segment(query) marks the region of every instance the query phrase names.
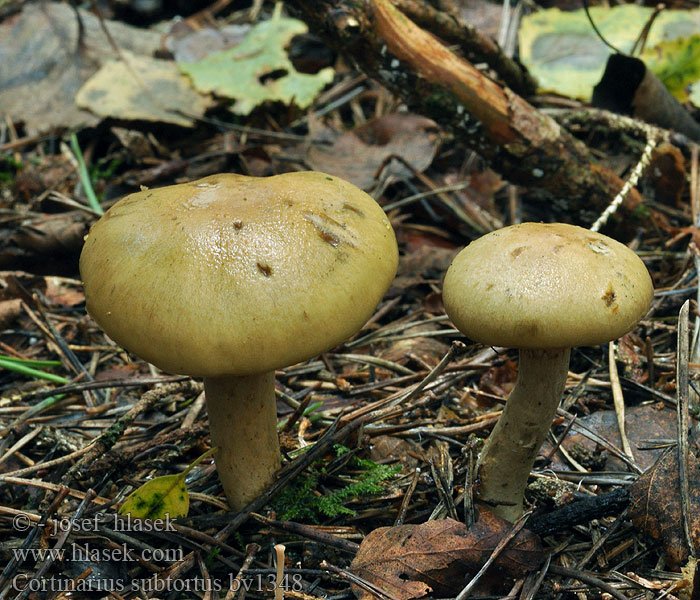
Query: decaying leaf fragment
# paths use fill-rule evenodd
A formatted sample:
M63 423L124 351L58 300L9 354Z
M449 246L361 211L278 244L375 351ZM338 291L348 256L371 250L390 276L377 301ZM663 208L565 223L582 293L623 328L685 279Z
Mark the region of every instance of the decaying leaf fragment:
M389 594L401 600L420 598L432 592L436 597L449 597L459 593L467 583L467 579L478 571L513 525L497 517L487 510L481 510L479 519L469 530L463 523L450 519L431 521L422 524L379 528L371 532L363 541L350 569L353 573L370 582ZM505 549L488 572L487 576L497 576L500 583L505 579L518 577L538 567L545 558L538 536L522 529ZM373 596L353 585L353 591L360 600L370 600Z
M194 119L178 111L184 109L190 115L202 116L214 103L211 98L197 93L191 87L187 78L181 74L174 62L135 55L123 50L121 60L108 61L82 86L75 99L78 106L105 118L109 117L127 120L141 120L172 123L185 127L194 125Z
M668 451L630 487L630 504L629 515L635 527L663 545L669 566L679 566L686 562L689 556L688 547L683 533L677 451L674 447ZM700 461L690 453L687 468L689 487L689 503L690 531L693 542L696 548L700 547Z
M415 114L403 113L392 113L372 120L350 131L339 133L325 127L321 122L310 116L309 127L312 140L327 142L309 146L305 160L313 169L339 176L368 191L376 182L375 176L383 169L383 175L391 174L398 178L412 178L414 173L401 161L394 157L399 157L418 172L422 172L431 164L441 142L437 124L430 119Z
M308 32L304 22L274 14L272 19L261 22L252 27L244 39L236 46L215 52L196 62L179 62L180 70L190 77L195 88L201 92L210 93L236 100L231 109L235 114L247 115L257 106L266 101L279 101L294 104L301 108L308 107L318 92L333 79L334 69L327 67L315 74L298 73L286 53L286 48L294 36Z

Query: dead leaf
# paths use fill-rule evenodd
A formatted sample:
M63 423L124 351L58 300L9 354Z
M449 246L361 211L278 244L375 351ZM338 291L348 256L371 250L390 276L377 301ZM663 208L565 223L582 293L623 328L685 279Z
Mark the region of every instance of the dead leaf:
M504 360L493 365L484 371L480 379L479 386L481 390L487 391L501 398L507 398L514 387L518 376L517 364L504 354ZM490 406L497 409L502 407L499 404L492 401Z
M487 510L481 510L479 519L469 530L463 523L449 519L432 521L422 524L380 528L373 531L364 539L350 569L355 574L372 583L384 591L401 600L420 598L431 592L438 597L455 596L466 584L466 578L475 574L513 525L497 517ZM538 537L523 529L506 547L487 574L496 575L501 584L505 579L519 577L540 565L545 557ZM360 600L371 600L373 596L353 585L353 591Z
M114 53L102 29L99 19L92 13L78 8L84 29L83 41L84 53L78 49L78 22L74 10L66 3L24 3L21 14L15 19L8 19L0 27L0 107L13 121L25 123L27 133L31 135L48 131L56 127L76 128L95 124L100 120L90 113L77 107L74 101L75 95L82 85L99 67L104 60L114 59ZM107 20L105 24L118 47L142 55L152 55L160 46L160 34Z
M657 202L678 208L682 208L682 194L687 184L687 180L683 155L679 149L668 143L662 143L657 148L646 171L647 177L653 185L655 197Z
M44 191L57 189L63 191L65 184L75 173L75 167L64 153L56 155L48 154L37 157L31 161L26 161L16 175L13 190L17 198L31 204L33 209L37 209L38 202L36 200Z
M631 334L627 334L618 340L617 353L617 359L624 364L624 376L639 383L644 383L647 379L648 373L642 360L642 355L639 348L643 348L643 343L638 337Z
M387 461L389 459L396 459L409 469L414 469L418 464L418 459L414 457L423 453L421 449L413 440L399 438L394 436L384 435L373 437L370 449L370 459L375 462Z
M10 236L10 241L21 248L41 255L62 254L69 254L79 251L83 244L84 236L88 233L90 219L82 211L72 211L53 215L45 215L21 226Z
M80 305L86 300L82 290L82 286L78 287L74 285L67 284L62 278L52 277L46 277L46 290L45 295L48 301L54 304L58 304L71 307Z
M634 451L636 463L643 469L651 467L664 450L660 449L638 450L636 448L649 446L649 441L664 439L672 439L676 437L676 418L675 411L666 408L658 409L656 404L644 404L646 405L627 407L625 414L625 426L628 437ZM621 443L615 411L597 411L592 414L576 420L620 448ZM570 432L561 444L570 452L577 444L592 452L596 450L597 444L581 433ZM602 456L607 458L605 468L609 470L625 469L617 458L604 451ZM546 445L541 449L541 454L546 454L552 446ZM560 467L555 454L555 464L549 465L556 469ZM570 468L567 463L566 468Z
M452 247L445 247L429 243L425 243L418 246L415 246L400 257L398 272L398 276L419 276L423 279L436 279L440 280L449 266L459 249Z
M429 280L436 282L441 281L444 274L458 250L452 247L444 247L425 237L419 237L423 242L414 244L414 236L403 235L407 253L400 255L397 276L392 284L392 290L404 292L412 287L424 284Z
M141 161L148 158L154 157L156 153L152 140L143 132L136 130L119 127L113 127L109 130L117 139L122 146L130 153L132 158L137 161Z
M408 337L390 343L386 348L379 351L379 357L403 365L415 362L424 369L427 364L430 368L435 367L449 349L448 345L433 337ZM428 325L419 325L408 329L402 332L407 335L430 331L434 331L436 327Z
M242 41L251 29L251 24L235 24L227 25L217 29L209 27L197 30L192 28L186 20L173 22L165 40L165 47L173 54L175 62L196 62L215 52L234 46Z
M319 120L309 116L310 139L317 142L327 142L327 144L313 143L307 150L306 161L313 169L341 177L366 190L374 186L376 173L391 156L399 156L417 171L422 172L431 164L440 143L437 125L434 121L418 115L398 113L380 117L350 131L339 133L323 125ZM400 178L410 178L414 175L401 161L392 160L384 167L394 176Z
M680 566L688 560L689 552L685 540L682 523L677 449L673 448L666 451L652 468L645 472L630 488L630 503L629 516L636 528L663 545L669 566ZM689 498L690 532L694 547L700 547L700 461L691 454L687 466L689 489Z
M191 86L187 77L182 75L174 62L135 55L123 50L120 59L108 61L81 87L74 99L77 105L103 118L112 118L122 120L139 120L170 123L185 127L192 127L195 123L194 118L203 116L207 109L214 105L214 100L210 97L199 94ZM185 116L180 110L187 110Z
M0 301L9 300L17 298L21 299L28 303L32 303L32 292L37 291L45 294L47 285L44 277L32 274L32 273L14 270L15 271L0 271Z

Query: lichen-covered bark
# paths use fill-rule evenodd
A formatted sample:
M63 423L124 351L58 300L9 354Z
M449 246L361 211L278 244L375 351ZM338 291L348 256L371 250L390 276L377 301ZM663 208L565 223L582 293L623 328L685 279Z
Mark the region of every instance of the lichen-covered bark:
M432 34L415 24L388 0L290 0L287 4L297 9L315 33L356 61L357 67L400 96L410 109L433 119L443 126L452 130L465 146L478 152L507 180L535 190L548 202L559 219L584 224L593 222L624 184L615 174L595 163L585 145L572 136L552 119L538 111L521 97L486 77L466 60L456 55ZM630 214L642 200L639 194L632 189L620 212Z

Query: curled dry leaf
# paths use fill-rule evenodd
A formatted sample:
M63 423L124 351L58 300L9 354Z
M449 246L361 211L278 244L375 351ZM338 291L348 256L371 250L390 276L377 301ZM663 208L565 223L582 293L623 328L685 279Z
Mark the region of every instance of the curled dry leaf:
M84 238L88 231L90 219L85 213L78 211L72 211L55 215L48 215L23 224L10 236L10 241L19 247L40 255L69 254L79 251L82 246Z
M629 515L634 526L651 538L663 545L669 566L680 566L688 560L689 552L683 531L677 450L673 448L665 452L653 467L648 470L631 486ZM691 537L695 547L700 549L700 461L690 453L687 469L689 485L689 512Z
M48 301L54 304L72 307L80 305L86 300L81 286L70 284L60 278L54 277L46 277L46 291L45 295Z
M509 533L513 525L497 517L487 510L481 510L479 519L469 530L463 523L450 519L432 521L422 524L379 528L370 533L363 541L350 569L356 575L372 583L384 591L401 600L420 598L431 592L438 597L455 596L466 584L467 578L474 575L486 561L500 541ZM538 567L543 561L545 556L537 536L522 529L500 555L485 576L495 578L498 585L508 578L515 578ZM352 590L360 600L370 600L373 596L354 585Z
M329 143L311 145L307 151L306 161L313 169L341 177L366 190L374 186L376 173L393 156L399 156L417 171L422 172L430 165L439 146L440 140L436 123L430 119L418 115L398 113L382 116L350 131L339 133L325 127L317 119L309 118L310 139ZM389 173L400 178L409 178L414 175L400 160L390 160L385 167Z
M654 190L655 201L678 208L682 208L682 198L687 179L683 155L679 149L668 143L662 143L657 148L647 169L647 176Z

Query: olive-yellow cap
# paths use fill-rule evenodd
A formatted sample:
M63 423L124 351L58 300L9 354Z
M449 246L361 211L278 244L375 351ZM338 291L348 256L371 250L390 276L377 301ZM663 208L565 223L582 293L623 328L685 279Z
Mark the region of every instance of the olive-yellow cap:
M604 235L568 224L523 223L494 231L472 242L456 256L446 274L443 289L443 301L447 313L457 328L474 341L490 345L518 348L559 348L600 344L620 337L632 329L647 310L653 294L653 286L646 267L636 254L626 246Z
M204 377L261 373L302 361L344 341L365 323L394 278L399 255L393 230L381 207L367 194L339 178L316 172L298 172L263 178L227 174L215 175L193 182L134 193L120 200L92 227L81 254L80 265L88 311L102 329L120 345L166 371Z

